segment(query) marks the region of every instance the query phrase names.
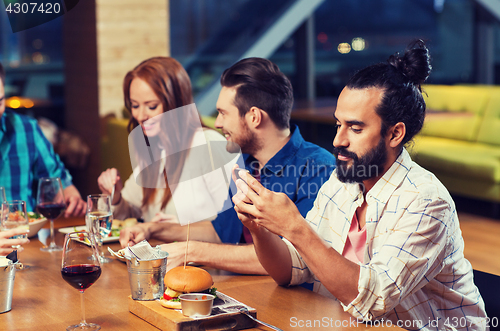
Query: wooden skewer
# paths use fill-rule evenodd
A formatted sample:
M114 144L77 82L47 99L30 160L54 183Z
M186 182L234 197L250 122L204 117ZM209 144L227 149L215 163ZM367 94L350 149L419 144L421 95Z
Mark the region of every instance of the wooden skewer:
M185 254L184 269L186 268L187 262L188 246L189 240L190 226L190 222L188 221L187 227L188 225L187 236L186 245Z

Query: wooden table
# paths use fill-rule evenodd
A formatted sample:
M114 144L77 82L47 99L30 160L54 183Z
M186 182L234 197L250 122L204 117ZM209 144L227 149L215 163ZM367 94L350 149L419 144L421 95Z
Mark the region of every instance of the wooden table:
M35 236L20 254L20 261L30 267L16 272L14 291L11 311L0 315L0 330L64 330L67 326L79 323L81 317L80 300L80 293L63 280L60 273L61 252L48 253L40 251L42 244ZM286 330L317 330L323 328L345 330L366 330L371 328L361 323L357 324L351 316L343 311L339 304L332 300L309 291L301 287L285 288L276 285L269 276L244 276L211 269L215 284L218 290L256 309L258 318ZM155 327L129 312L127 303L130 291L126 264L115 260L110 263L103 264L101 278L85 292L86 321L101 325L101 330L159 330ZM63 220L56 221L56 228L72 225L83 225L83 220ZM305 327L307 323L314 322L329 326L317 327ZM60 232L56 234L56 243L62 244L63 236ZM119 243L109 243L112 249L119 249ZM269 330L261 325L251 330Z

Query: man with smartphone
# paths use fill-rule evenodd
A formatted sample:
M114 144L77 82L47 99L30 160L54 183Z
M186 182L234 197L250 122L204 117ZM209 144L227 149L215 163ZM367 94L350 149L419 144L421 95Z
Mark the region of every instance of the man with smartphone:
M430 74L430 56L424 41L416 40L409 45L403 55L394 54L385 62L372 65L357 72L349 81L339 96L334 116L337 122L337 132L333 142L338 167L318 194L313 208L304 217L286 196L269 190L241 171L242 180L237 180L238 192L233 198L239 218L251 231L260 262L277 283L287 286L313 282L315 292L334 298L342 303L344 309L357 319L367 321L380 320L401 326L418 325L418 329L456 329L452 321L458 321L469 330L487 330L484 303L474 283L472 265L464 258L464 244L454 202L447 190L434 175L413 162L405 146L421 129L424 122L426 107L421 86Z
M290 126L290 115L293 103L293 93L291 83L275 64L264 58L248 58L238 62L224 72L221 78L222 89L217 102L218 117L214 125L222 131L227 140L226 149L230 152L242 151L246 170L265 187L273 191L284 193L292 200L303 215L310 209L320 187L329 177L335 166L335 160L331 153L303 139L297 126ZM190 225L187 261L240 273L263 274L267 273L260 264L254 250L250 233L244 228L232 207L218 214L214 220L195 223ZM124 229L120 236L121 246L132 245L145 239L155 238L170 244L163 245L163 249L169 252L168 268L184 264L186 248L187 227L169 223L162 223L161 219L170 216L161 214L151 222Z

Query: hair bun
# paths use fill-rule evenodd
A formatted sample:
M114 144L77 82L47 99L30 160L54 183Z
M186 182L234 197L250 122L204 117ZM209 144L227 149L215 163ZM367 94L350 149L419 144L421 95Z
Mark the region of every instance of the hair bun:
M409 82L419 86L424 83L429 76L432 69L430 62L430 56L429 51L424 42L421 39L411 42L406 49L403 58L397 53L389 57L388 62L391 65L397 70L403 74Z

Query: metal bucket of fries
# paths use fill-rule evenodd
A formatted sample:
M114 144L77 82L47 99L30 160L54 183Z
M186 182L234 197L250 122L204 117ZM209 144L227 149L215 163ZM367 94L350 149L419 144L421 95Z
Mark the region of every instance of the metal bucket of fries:
M164 291L164 277L166 272L167 258L166 256L158 259L146 260L139 260L134 257L127 261L128 272L131 291L131 295L134 300L139 300L143 301L160 299L163 295ZM168 255L166 251L164 255Z

